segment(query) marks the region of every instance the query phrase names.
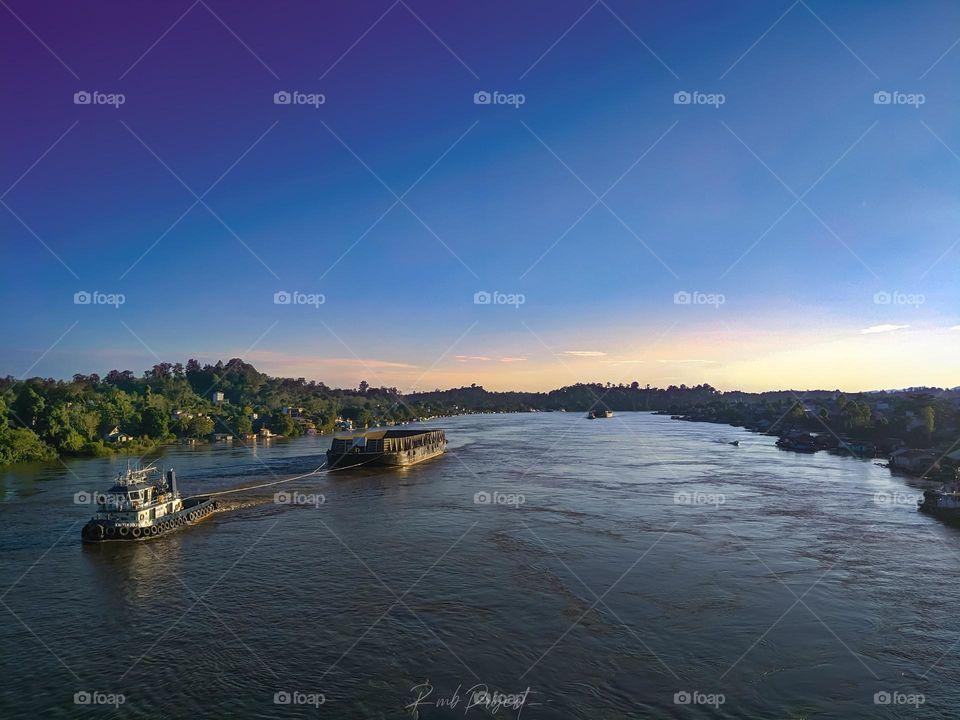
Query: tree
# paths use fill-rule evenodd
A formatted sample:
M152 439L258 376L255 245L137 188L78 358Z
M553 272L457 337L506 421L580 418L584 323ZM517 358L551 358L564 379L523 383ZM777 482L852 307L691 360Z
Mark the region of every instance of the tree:
M253 429L252 421L250 417L246 415L238 415L235 424L237 434L244 435L252 433Z
M289 436L298 434L298 426L291 417L278 410L271 413L268 422L268 427L275 433L282 435Z
M24 427L33 427L38 419L45 409L46 405L44 398L28 385L24 385L14 402L12 409L14 414L14 420L20 425Z
M92 439L92 434L88 435L88 427L81 413L66 405L48 406L37 420L37 434L56 449L69 453L78 452L88 440Z
M141 430L143 434L151 438L160 439L166 437L169 433L169 425L166 413L155 407L149 407L142 413L141 426Z
M795 401L792 405L790 409L789 415L792 420L802 420L805 416L805 410L803 405L800 401Z
M181 417L180 422L180 434L189 437L201 437L211 434L214 430L214 421L208 417L197 415L192 417Z

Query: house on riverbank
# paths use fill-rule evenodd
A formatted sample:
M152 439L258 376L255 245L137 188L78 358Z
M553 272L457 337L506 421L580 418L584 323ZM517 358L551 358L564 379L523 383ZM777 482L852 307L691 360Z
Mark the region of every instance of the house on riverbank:
M940 470L939 456L934 450L901 448L890 455L889 462L891 468L918 475L922 475Z
M134 437L125 433L120 430L119 426L115 426L105 437L106 442L112 444L119 444L131 441L135 438Z

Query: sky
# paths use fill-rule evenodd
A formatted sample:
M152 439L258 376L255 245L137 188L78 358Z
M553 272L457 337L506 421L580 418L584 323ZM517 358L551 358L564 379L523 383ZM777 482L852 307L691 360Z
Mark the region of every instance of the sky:
M960 6L954 3L784 1L636 3L631 0L547 0L459 2L433 0L293 1L203 0L81 3L5 0L0 10L0 233L4 262L0 263L0 375L64 377L119 368L140 372L159 362L244 358L265 372L353 388L362 380L408 391L480 384L490 389L543 390L575 382L709 383L721 389L870 389L960 384L955 358L960 347L960 87Z

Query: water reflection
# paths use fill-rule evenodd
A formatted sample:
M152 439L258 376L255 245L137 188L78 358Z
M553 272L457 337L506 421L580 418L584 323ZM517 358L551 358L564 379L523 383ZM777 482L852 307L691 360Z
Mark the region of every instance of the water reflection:
M441 697L481 682L506 693L532 688L524 717L883 717L892 708L873 705L875 692L925 693L924 717L947 717L956 700L960 671L949 654L960 628L952 599L960 572L954 549L960 532L897 502L879 503L876 496L920 493L924 485L860 459L780 452L770 438L732 429L625 412L602 424L566 414L463 417L443 421L451 444L446 456L406 469L366 468L296 481L288 489L325 496L321 505L275 503L276 486L230 495L227 510L202 524L146 542L81 546L78 531L92 509L72 503L74 492L102 488L126 459L106 458L11 470L0 475L4 500L0 507L0 583L13 588L3 600L38 636L14 620L0 624L0 647L18 662L5 664L6 687L32 687L29 697L0 695L2 717L73 716L70 699L80 684L59 659L91 687L128 693L124 713L147 717L163 706L173 716L275 717L274 694L282 690L325 693L324 717L400 717L426 679ZM307 438L251 448L227 445L165 448L151 457L176 471L187 494L257 484L308 472L321 464L328 438ZM674 703L676 693L724 694L720 709ZM523 504L475 503L478 492L524 495ZM316 717L316 709L285 707L283 716ZM421 717L443 717L446 710L422 707ZM724 502L676 502L699 494Z

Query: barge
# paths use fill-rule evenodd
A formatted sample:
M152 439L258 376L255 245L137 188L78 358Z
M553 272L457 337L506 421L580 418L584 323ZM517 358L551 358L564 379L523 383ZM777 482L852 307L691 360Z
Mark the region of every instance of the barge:
M339 434L334 436L330 449L327 453L327 467L332 470L363 465L371 465L401 467L413 465L443 454L447 445L444 430L383 429L360 432Z
M594 409L589 411L587 415L587 419L598 419L609 418L613 417L613 412L608 409Z
M81 530L82 541L90 543L143 540L170 533L205 519L220 507L212 497L195 497L181 498L173 469L161 475L159 469L152 465L144 468L127 468L126 473L118 474L114 484L108 491L95 495L97 510L89 522Z

